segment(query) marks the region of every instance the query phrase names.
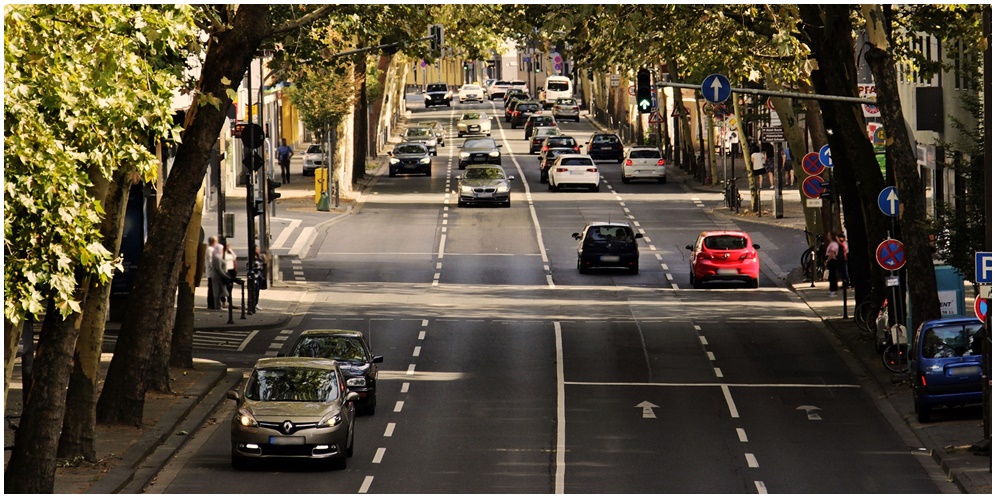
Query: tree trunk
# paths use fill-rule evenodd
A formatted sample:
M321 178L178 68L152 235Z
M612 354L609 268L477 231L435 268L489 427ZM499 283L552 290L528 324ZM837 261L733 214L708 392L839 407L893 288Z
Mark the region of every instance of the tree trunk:
M353 178L354 182L365 177L365 173L368 145L368 114L366 76L367 65L365 55L361 54L354 58L355 62L354 69L354 81L360 82L357 89L357 96L354 107L354 134Z
M198 256L201 249L203 236L201 227L204 196L204 191L202 187L198 192L185 238L181 266L181 271L178 282L177 295L176 317L171 336L169 366L188 368L193 368L192 354L192 345L194 330L195 289L200 281L202 265Z
M23 328L23 323L16 326L5 318L4 323L5 340L4 345L5 375L4 386L4 403L6 407L7 397L9 390L15 362L14 360L16 352L22 336L21 331Z
M99 370L111 286L110 282L103 283L93 279L82 307L83 311L66 401L66 410L57 453L58 458L72 459L80 456L90 463L96 460L95 433ZM104 246L113 254L119 254L126 210L132 185L136 179L134 171L117 171L105 194L101 196L104 200L105 216L101 225Z
M819 101L833 157L835 182L840 192L849 239L849 270L858 295L884 296L884 272L874 259L874 248L885 238L889 220L877 209L877 196L884 187L884 182L869 139L860 106L850 103ZM853 58L854 46L849 7L832 5L800 5L800 12L810 39L812 49L821 69L813 73L812 78L816 93L853 97L857 96L857 74Z
M56 464L56 454L66 406L66 392L73 363L73 353L78 333L77 321L80 315L76 312L63 319L50 303L39 339L32 382L15 437L15 444L5 471L5 493L24 494L53 493ZM88 282L77 282L77 289L85 289Z
M916 284L908 287L912 333L923 321L940 317L940 306L932 255L926 231L926 211L924 193L906 120L901 107L895 63L883 30L885 29L881 7L877 5L862 5L872 45L864 55L874 76L877 90L877 100L886 134L886 155L895 172L895 182L901 202L899 215L906 259L905 272L916 277Z
M209 41L197 93L208 94L220 99L220 106L200 105L200 99L194 101L186 116L182 142L178 148L172 170L165 184L155 223L151 226L136 278L129 295L128 305L104 387L97 404L97 419L99 423L141 424L145 399L147 367L153 353L154 333L164 316L171 316L176 289L176 264L198 192L207 169L211 149L218 137L231 101L225 90L232 86L222 84L222 78L232 82L241 81L255 52L270 27L269 6L264 4L249 4L240 6L233 18L227 20L233 29L214 34Z

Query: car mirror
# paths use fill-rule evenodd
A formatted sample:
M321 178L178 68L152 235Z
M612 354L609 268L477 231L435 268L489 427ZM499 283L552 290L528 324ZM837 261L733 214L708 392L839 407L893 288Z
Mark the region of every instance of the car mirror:
M371 361L371 363L382 363L384 359L384 357L380 355L376 356L374 356Z
M228 392L227 390L227 398L232 400L239 401L240 397L237 391L233 390L229 390Z
M755 243L754 245L753 243L753 247L755 250L760 249L760 245Z
M497 148L502 148L503 146L503 144L497 144L497 146L496 144Z
M643 233L636 233L634 236L634 238L643 238Z
M580 233L573 233L572 236L575 239L580 240L581 236L580 237Z
M463 176L459 175L455 177L455 180L459 180L458 181L462 179L462 177Z
M393 156L393 151L387 151L388 156Z
M358 393L350 391L347 395L346 393L345 400L347 402L355 402L360 400L360 396Z
M507 178L508 181L513 181L515 180L515 176L513 175L509 176Z
M694 249L693 248L692 245L686 245L685 248L690 251Z

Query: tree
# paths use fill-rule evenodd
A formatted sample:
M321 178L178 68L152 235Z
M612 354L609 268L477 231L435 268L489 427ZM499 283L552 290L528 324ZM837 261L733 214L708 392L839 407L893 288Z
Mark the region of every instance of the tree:
M171 108L172 91L180 85L176 55L194 41L187 7L125 6L24 5L5 8L5 264L5 330L13 330L27 314L40 314L42 301L48 300L31 386L5 476L5 490L14 493L53 492L56 450L66 405L66 393L83 302L93 290L90 282L106 286L117 263L100 228L103 205L100 185L122 171L135 171L148 178L156 172L156 158L147 148L148 141L172 136ZM13 355L4 354L9 377ZM7 347L17 343L8 337Z

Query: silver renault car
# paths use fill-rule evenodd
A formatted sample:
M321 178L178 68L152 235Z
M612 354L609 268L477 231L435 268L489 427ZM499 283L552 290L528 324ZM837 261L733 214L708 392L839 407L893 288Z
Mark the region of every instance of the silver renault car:
M237 409L231 423L232 467L245 468L250 463L274 458L283 459L314 459L328 461L333 468L344 469L353 452L355 407L359 395L347 389L346 382L336 361L319 358L284 357L259 359L240 393L234 390L227 392L228 398L237 401Z

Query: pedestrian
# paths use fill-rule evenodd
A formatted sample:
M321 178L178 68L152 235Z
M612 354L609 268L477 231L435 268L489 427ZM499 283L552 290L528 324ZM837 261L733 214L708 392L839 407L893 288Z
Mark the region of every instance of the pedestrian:
M222 256L226 273L229 277L229 292L231 295L232 287L232 282L234 282L237 277L237 256L231 246L231 243L226 240L223 249Z
M281 145L278 149L278 158L281 170L283 184L290 184L290 160L294 153L291 147L287 145L286 139L281 139Z
M774 163L773 158L768 157L765 152L764 166L765 164L765 170L769 179L769 189L775 189L774 178Z
M260 248L257 246L255 249L254 259L250 263L252 266L251 276L255 278L252 290L251 298L254 305L254 311L258 311L262 309L259 305L259 290L267 288L266 272L267 266L267 257L261 254Z
M210 263L211 271L210 275L213 280L213 288L215 299L215 305L214 309L222 309L230 300L230 294L228 290L230 283L230 278L225 268L223 253L217 249L210 252ZM216 244L215 247L223 250L222 244Z
M825 268L827 268L829 285L829 297L835 297L838 289L838 284L837 277L838 273L837 268L837 257L840 250L840 247L833 232L827 232L826 236L827 244L825 255Z
M790 188L795 188L794 173L790 148L787 146L782 149L783 164L782 165L786 184Z
M752 166L752 172L755 178L756 187L759 191L762 188L763 178L766 172L765 164L766 156L757 145L752 146L750 158Z
M209 309L216 309L215 297L213 287L212 267L211 266L217 243L217 238L214 236L209 236L204 258L204 274L207 275L208 280L207 289L207 305Z
M849 249L846 237L844 233L837 233L838 249L836 261L838 274L840 275L840 279L844 288L850 287L848 260Z

